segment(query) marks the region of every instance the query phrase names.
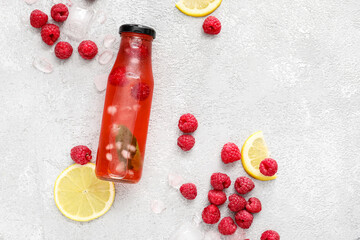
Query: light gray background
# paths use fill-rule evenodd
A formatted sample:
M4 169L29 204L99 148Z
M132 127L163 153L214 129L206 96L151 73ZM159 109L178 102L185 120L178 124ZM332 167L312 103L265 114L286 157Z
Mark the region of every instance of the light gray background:
M214 37L203 34L201 27L204 19L188 17L178 11L171 0L109 1L77 2L108 16L104 25L94 21L87 36L98 44L100 53L104 50L102 40L107 33L117 36L118 26L124 23L140 23L153 26L158 34L153 50L153 64L155 87L143 179L138 185L116 185L116 197L112 208L106 215L88 223L78 223L65 218L57 209L53 200L53 184L58 174L72 163L68 153L74 145L87 144L96 153L105 92L97 92L93 82L95 76L109 72L114 59L106 66L99 64L97 60L83 61L75 51L70 60L60 61L54 57L53 48L42 43L38 30L29 26L28 20L31 10L38 8L49 13L53 2L41 0L30 6L21 0L11 1L1 0L0 5L1 12L0 55L1 82L0 99L0 240L23 239L143 239L148 240L169 239L172 233L184 223L189 221L205 207L210 175L217 170L227 172L232 179L245 174L240 162L226 166L221 163L219 155L223 144L231 140L241 146L246 138L255 131L263 130L272 155L279 163L279 176L276 181L268 182L255 181L256 187L250 195L261 198L264 211L256 215L252 227L245 232L248 238L256 240L266 228L277 230L283 239L315 239L354 240L360 238L360 165L359 98L360 56L360 2L356 0L224 0L220 8L213 14L222 21L222 33ZM180 133L177 127L178 116L187 112L195 114L200 123L195 135L197 144L191 152L183 153L175 144ZM198 186L198 198L191 202L185 201L176 190L168 186L168 173L177 173ZM40 56L47 57L55 66L52 74L43 74L32 66L33 58ZM160 214L154 214L149 207L152 199L165 201L167 209ZM224 205L221 209L223 217L229 214ZM207 231L216 227L205 227L200 223L200 229ZM78 42L70 41L76 51ZM233 185L226 193L234 192Z

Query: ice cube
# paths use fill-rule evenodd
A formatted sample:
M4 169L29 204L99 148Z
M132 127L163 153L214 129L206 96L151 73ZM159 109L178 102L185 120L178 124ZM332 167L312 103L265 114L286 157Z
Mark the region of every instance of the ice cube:
M107 35L104 37L103 44L105 48L111 48L113 47L116 40L116 37L112 35Z
M138 37L132 37L129 42L130 43L130 47L133 48L137 49L138 48L142 45L142 39Z
M112 154L111 153L107 153L106 155L106 159L109 161L113 160L112 159Z
M182 176L178 175L179 174L170 173L168 176L168 181L170 186L176 189L180 189L178 188L185 182Z
M69 18L66 20L62 30L64 34L68 36L70 38L77 40L83 40L87 34L88 28L90 24L94 14L94 11L76 6L75 6L70 9Z
M35 68L44 73L51 73L53 70L53 66L51 62L46 58L42 57L36 57L35 59L34 57L33 65Z
M114 145L113 144L109 144L106 146L106 150L110 150L114 148Z
M137 64L141 61L137 58L131 58L130 61L130 63L135 64Z
M122 156L126 159L130 159L131 157L131 153L130 152L126 150L122 150L121 153Z
M126 77L130 80L136 80L140 79L140 76L137 74L133 72L130 72L130 71L126 73Z
M109 106L107 109L108 114L113 115L117 112L117 108L114 106Z
M113 52L109 50L106 50L102 53L101 53L98 59L98 62L102 65L104 65L110 62L112 59L114 55L114 53Z
M133 108L134 111L138 111L140 109L141 105L139 104L134 104L132 108Z
M221 234L217 231L211 230L207 232L206 232L204 237L203 240L221 240Z
M201 240L203 237L203 235L201 231L195 226L187 222L187 223L184 224L179 228L177 230L171 238L171 240Z
M31 5L37 2L39 0L24 0L26 4Z
M100 92L105 90L106 89L108 77L107 74L101 74L103 75L96 76L94 79L94 83L98 91L100 91Z
M122 147L122 143L120 142L116 142L115 146L116 144L116 149L121 149Z
M151 203L151 209L154 213L158 214L165 210L166 208L166 207L163 201L159 200L152 200Z

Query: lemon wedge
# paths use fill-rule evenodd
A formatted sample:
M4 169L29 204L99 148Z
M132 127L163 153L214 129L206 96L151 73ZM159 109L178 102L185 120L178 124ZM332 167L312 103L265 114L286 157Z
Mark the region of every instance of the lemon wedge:
M55 181L54 192L54 197L56 205L63 215L73 220L83 222L92 220L101 216L109 210L114 200L115 192L114 183L97 179L95 175L95 166L92 162L85 165L73 164L62 172Z
M269 157L268 149L265 141L263 135L262 130L251 135L245 142L242 148L241 155L242 153L242 163L245 170L248 174L256 179L264 181L272 180L277 178L277 175L271 176L266 176L261 173L259 169L260 162L265 159Z
M205 16L211 13L217 9L220 5L222 1L223 0L180 0L177 4L176 2L176 7L182 12L187 15L195 17L200 17Z

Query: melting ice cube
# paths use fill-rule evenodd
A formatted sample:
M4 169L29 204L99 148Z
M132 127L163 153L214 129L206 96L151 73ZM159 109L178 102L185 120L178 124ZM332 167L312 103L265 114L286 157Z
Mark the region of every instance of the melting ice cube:
M112 59L114 55L114 53L113 52L109 50L106 50L102 53L101 53L98 59L98 62L102 65L104 65L110 62Z
M195 226L189 223L186 223L179 228L178 229L171 238L171 240L201 240L203 237L203 235L201 231Z
M181 176L177 174L170 173L168 176L168 181L170 186L176 189L177 189L185 182L182 176Z
M96 76L94 80L94 83L98 91L100 91L100 92L105 90L106 89L108 77L107 74L103 74L103 75Z
M33 66L40 71L46 73L51 73L53 70L53 66L48 59L47 59L43 57L36 57L33 62Z
M83 40L87 34L88 28L90 24L94 14L95 13L91 10L85 9L77 6L75 6L70 9L69 18L66 20L62 30L63 30L64 34L66 35L70 38L77 40Z
M166 207L163 201L159 200L152 200L151 203L151 209L154 213L158 214L165 210L166 208Z
M105 48L111 48L113 47L116 40L116 37L112 35L107 35L104 37L103 44Z

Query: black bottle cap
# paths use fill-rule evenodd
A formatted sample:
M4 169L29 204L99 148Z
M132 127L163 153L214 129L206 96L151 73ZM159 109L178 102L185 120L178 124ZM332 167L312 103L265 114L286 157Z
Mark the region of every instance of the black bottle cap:
M136 24L125 24L120 26L119 31L120 35L123 32L131 32L144 34L149 35L153 37L154 40L156 36L156 32L153 28L142 25Z

